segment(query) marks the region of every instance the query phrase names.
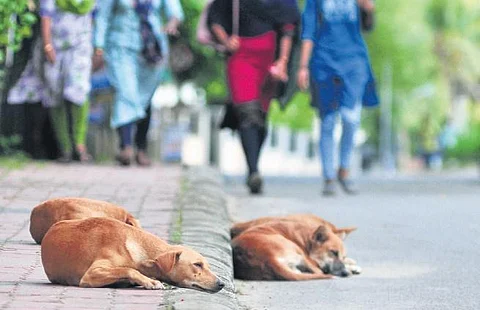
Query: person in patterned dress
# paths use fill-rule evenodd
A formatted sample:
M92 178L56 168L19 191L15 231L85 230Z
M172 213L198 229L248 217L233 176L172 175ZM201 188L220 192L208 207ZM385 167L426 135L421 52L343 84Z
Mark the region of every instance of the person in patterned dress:
M41 39L37 40L32 59L28 63L21 77L14 87L9 91L8 102L12 104L33 103L49 108L54 128L62 153L60 161L67 162L72 160L89 161L91 158L86 149L85 142L87 133L91 67L91 62L93 50L92 43L92 14L95 4L94 0L82 0L78 1L66 0L61 1L49 0L40 0L39 4L41 20Z

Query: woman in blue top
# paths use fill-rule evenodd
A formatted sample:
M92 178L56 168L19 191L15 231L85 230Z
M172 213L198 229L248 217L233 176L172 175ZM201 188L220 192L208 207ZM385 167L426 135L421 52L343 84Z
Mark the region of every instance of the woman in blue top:
M111 126L117 129L120 139L121 152L116 158L121 165L130 165L133 154L133 131L136 126L135 141L137 151L136 160L139 165L146 166L151 164L146 152L148 131L151 113L150 108L151 99L163 76L167 65L168 55L168 43L167 34L176 34L178 26L184 17L179 0L100 0L98 4L95 20L94 45L95 49L95 63L100 63L104 56L106 61L108 78L116 93L111 122ZM164 27L161 16L165 16L168 20Z
M355 134L360 122L362 104L374 105L378 103L366 46L361 35L360 18L360 7L367 12L373 13L374 7L373 0L307 0L302 23L302 49L297 81L301 89L305 90L310 86L313 105L318 108L321 121L320 151L325 182L323 195L335 195L334 179L337 177L343 189L348 193L352 194L356 191L348 175ZM334 144L333 133L338 113L342 117L342 135L340 145L340 166L336 177L334 166Z

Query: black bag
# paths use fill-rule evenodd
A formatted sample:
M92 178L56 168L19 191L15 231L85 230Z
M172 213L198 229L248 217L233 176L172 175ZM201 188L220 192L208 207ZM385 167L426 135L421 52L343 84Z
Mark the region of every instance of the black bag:
M219 125L221 129L228 128L232 129L233 130L237 130L239 127L239 122L235 109L233 102L229 101L225 105L224 113L222 122Z

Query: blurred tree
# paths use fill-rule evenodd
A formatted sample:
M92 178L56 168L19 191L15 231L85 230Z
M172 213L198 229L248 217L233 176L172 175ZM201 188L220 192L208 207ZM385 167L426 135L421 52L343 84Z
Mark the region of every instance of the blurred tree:
M434 41L433 50L439 62L439 72L446 83L450 94L452 105L458 104L460 98L473 92L473 88L477 86L480 80L480 2L469 0L458 0L454 1L442 0L431 0L427 8L427 20L434 33Z
M173 46L177 42L185 42L192 51L194 60L192 66L186 71L175 73L176 79L180 82L187 80L194 80L198 86L203 87L207 92L207 98L209 102L221 100L227 96L227 90L225 80L223 56L219 54L211 48L199 44L196 39L196 34L199 17L207 1L205 0L181 0L182 5L185 13L185 20L181 28L181 35L179 39L172 39Z
M23 39L31 36L32 34L31 26L36 22L36 16L29 11L33 11L34 5L33 0L17 0L13 1L9 0L0 0L0 63L5 62L5 51L7 47L9 47L16 51L20 49Z

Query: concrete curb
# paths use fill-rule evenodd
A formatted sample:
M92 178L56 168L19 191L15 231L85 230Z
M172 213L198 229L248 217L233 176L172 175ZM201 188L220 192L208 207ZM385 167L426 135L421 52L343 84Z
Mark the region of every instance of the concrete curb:
M239 309L239 304L235 294L235 289L233 273L232 253L229 230L231 224L227 209L228 198L223 189L221 175L213 169L205 167L201 168L192 168L185 171L177 200L170 230L170 242L184 244L198 251L206 257L212 269L226 284L223 290L215 294L211 294L184 289L169 290L165 292L165 300L164 309Z

